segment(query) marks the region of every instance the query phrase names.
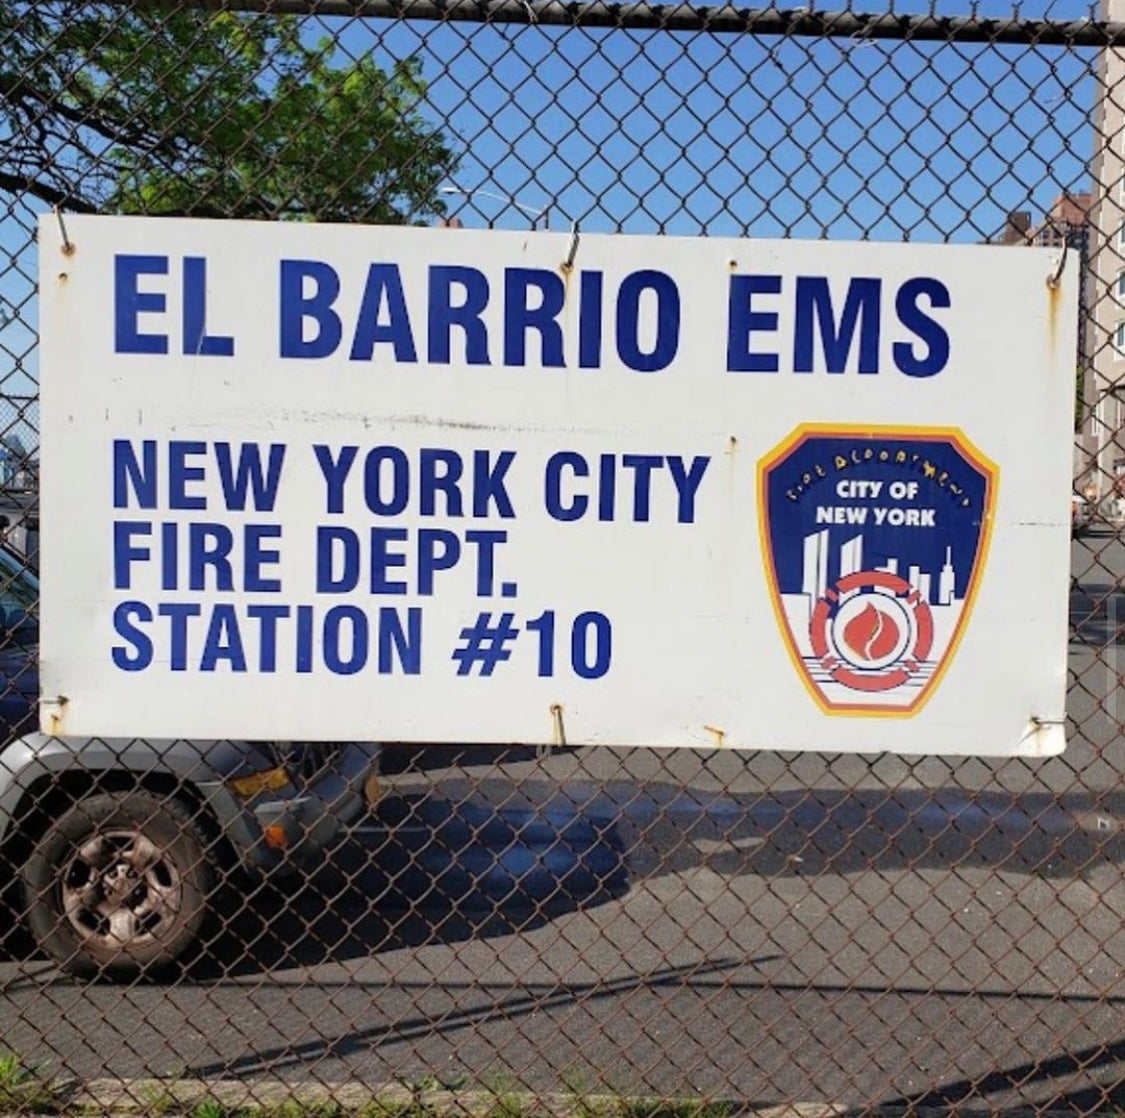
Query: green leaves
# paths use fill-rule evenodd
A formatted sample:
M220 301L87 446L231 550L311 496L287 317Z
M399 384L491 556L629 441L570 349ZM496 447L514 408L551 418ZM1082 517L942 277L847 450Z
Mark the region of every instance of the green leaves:
M458 162L442 133L424 115L426 85L417 59L399 60L385 70L370 58L343 59L333 39L311 44L298 18L114 6L18 3L0 8L0 187L84 211L394 223L421 221L445 211L437 188Z

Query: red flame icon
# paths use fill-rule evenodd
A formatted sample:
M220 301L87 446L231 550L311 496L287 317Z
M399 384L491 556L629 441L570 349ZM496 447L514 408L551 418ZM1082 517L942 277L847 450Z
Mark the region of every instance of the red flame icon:
M870 603L844 626L843 640L858 659L873 662L890 654L898 642L900 634L898 624L891 616Z

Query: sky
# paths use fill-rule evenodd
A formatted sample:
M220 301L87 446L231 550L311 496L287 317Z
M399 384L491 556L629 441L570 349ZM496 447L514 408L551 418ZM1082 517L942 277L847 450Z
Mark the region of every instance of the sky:
M454 183L473 197L448 199L466 223L527 227L527 210L548 206L555 226L577 221L587 231L608 232L977 241L998 229L1011 208L1045 209L1059 192L1086 186L1093 138L1088 122L1095 95L1093 50L800 39L413 22L357 24L323 20L348 55L418 53L423 60L433 117L445 121L464 157ZM1019 6L1023 17L1073 20L1091 16L1090 4L1047 0ZM981 3L980 16L1007 17L1012 5ZM931 4L895 2L895 14L925 14ZM936 3L937 15L965 15L967 4ZM886 12L886 3L855 2L854 11ZM477 192L484 190L521 201L524 211Z
M341 61L370 52L382 63L417 54L429 85L424 114L449 133L462 162L446 186L466 193L445 200L468 227L528 228L531 212L545 207L552 228L652 234L976 242L997 231L1012 208L1042 213L1061 191L1087 189L1094 139L1089 120L1096 93L1093 50L778 38L522 26L323 18L306 22L307 37L333 36ZM34 206L0 196L0 308L13 318L0 332L0 393L33 393L36 378ZM853 0L853 11L964 16L966 3ZM1082 19L1097 13L1077 0L1042 0L1017 5L1023 18ZM977 14L988 19L1012 16L1013 4L980 2ZM16 430L34 444L34 416ZM0 433L11 414L0 407Z

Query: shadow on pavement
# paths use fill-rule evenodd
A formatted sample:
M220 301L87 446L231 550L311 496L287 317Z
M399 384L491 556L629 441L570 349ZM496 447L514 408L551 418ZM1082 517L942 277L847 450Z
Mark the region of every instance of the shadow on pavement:
M898 1114L984 1112L1002 1118L1026 1118L1028 1114L1069 1113L1086 1115L1120 1113L1125 1104L1125 1085L1121 1070L1125 1063L1125 1039L1058 1054L994 1071L974 1079L963 1079L931 1088L927 1091L882 1102L879 1110ZM842 1112L841 1118L870 1113L869 1108ZM1052 1095L1051 1084L1058 1084L1062 1089ZM1105 1083L1090 1083L1100 1075L1105 1077ZM1008 1104L1000 1103L997 1097L1016 1100Z
M953 787L934 788L833 790L813 788L740 797L720 796L692 807L681 797L667 808L647 815L638 806L619 825L631 881L705 865L720 876L817 876L939 868L965 870L977 867L1048 878L1077 878L1103 865L1125 863L1125 793L1079 794L972 792Z
M668 782L553 780L535 771L518 780L493 768L472 778L462 770L410 794L388 795L370 821L342 841L319 869L261 887L230 881L217 897L218 927L189 977L203 982L375 956L392 950L527 932L567 913L591 909L627 895L631 885L704 867L724 878L839 875L981 868L1049 879L1079 879L1103 866L1125 863L1125 792L1075 793L968 791L957 787L873 789L800 789L742 793L709 792Z
M218 902L219 927L191 974L200 981L342 960L431 943L454 942L529 930L565 913L603 903L628 890L623 850L612 823L597 823L577 812L487 805L447 799L438 794L388 797L370 823L341 842L318 871L240 893L232 882Z
M558 784L536 777L517 782L494 776L480 781L451 781L415 795L391 797L382 804L375 823L340 846L324 869L268 896L231 899L226 923L194 974L201 980L369 956L399 948L525 932L561 915L621 898L632 884L705 866L722 877L811 876L978 867L1052 879L1077 879L1104 865L1125 863L1125 792L1107 792L1097 799L1077 794L969 792L954 788L919 789L800 790L741 795L709 795L658 782L637 786Z
M565 982L544 986L504 984L498 987L443 982L443 990L470 990L481 996L481 1005L444 1012L439 1021L423 1013L404 1019L385 1021L368 1028L350 1030L333 1036L319 1036L299 1043L250 1052L233 1059L190 1067L187 1074L193 1079L206 1079L217 1076L249 1076L264 1072L275 1074L315 1066L326 1059L339 1060L362 1054L388 1041L399 1043L478 1026L499 1020L509 1023L557 1008L613 1000L641 992L672 992L691 988L692 983L721 979L724 973L743 965L743 960L720 960L659 968L654 971L589 982ZM771 961L776 956L764 956L747 961L753 966Z

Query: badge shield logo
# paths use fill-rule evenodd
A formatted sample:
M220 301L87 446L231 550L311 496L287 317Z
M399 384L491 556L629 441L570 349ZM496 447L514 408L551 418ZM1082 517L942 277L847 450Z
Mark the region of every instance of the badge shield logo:
M917 712L939 684L965 631L986 559L999 471L958 431L949 429L802 427L759 463L759 513L764 557L775 610L790 653L811 694L826 713L908 716Z

